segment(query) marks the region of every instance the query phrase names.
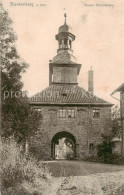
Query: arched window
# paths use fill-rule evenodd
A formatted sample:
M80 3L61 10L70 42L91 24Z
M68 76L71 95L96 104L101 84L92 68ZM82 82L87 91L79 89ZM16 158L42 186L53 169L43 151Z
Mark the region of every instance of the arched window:
M64 48L67 48L67 39L64 39Z
M60 40L59 43L59 48L62 48L62 40Z

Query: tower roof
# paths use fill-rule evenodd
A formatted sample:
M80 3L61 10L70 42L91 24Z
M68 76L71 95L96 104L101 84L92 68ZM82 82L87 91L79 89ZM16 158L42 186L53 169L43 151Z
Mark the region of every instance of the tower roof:
M70 32L71 34L72 29L69 25L65 24L59 27L59 33L64 32Z
M64 64L76 64L77 62L76 57L74 56L66 50L62 52L57 54L53 59L53 63Z
M59 33L64 32L70 32L71 34L72 28L68 25L66 23L66 19L67 15L65 14L64 13L65 21L64 25L60 26L59 29Z
M57 55L54 57L52 62L54 63L63 64L75 64L77 60L76 61L76 57L73 54L72 45L72 41L76 40L75 39L75 36L71 33L72 29L68 24L67 26L66 19L67 15L65 14L64 13L65 20L64 25L63 25L59 27L59 31L57 35L55 37L58 42L58 45L59 47L57 51Z

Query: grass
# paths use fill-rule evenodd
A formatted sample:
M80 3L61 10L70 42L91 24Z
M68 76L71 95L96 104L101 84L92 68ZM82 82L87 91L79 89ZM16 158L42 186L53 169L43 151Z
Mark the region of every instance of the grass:
M85 160L88 162L94 162L107 164L120 165L124 165L124 157L120 156L121 155L114 154L109 162L104 162L103 158L93 157L89 157Z
M2 188L2 195L43 195L46 190L46 188L50 186L50 182L51 176L48 169L46 164L41 163L30 157L29 156L20 154L20 152L19 148L15 142L11 141L12 142L5 142L2 144L1 157L1 162Z
M64 161L52 161L47 162L48 168L52 175L52 176L56 177L60 177L77 176L83 176L98 173L104 173L120 171L124 171L124 166L107 164L96 163L83 161L74 161L76 160L71 161L67 160L69 161L62 160Z

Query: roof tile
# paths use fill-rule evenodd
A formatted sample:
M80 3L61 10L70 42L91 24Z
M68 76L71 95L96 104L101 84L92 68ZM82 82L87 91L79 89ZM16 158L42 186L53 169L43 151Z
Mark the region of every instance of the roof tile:
M85 104L89 103L96 104L101 104L112 105L112 104L94 95L89 93L89 92L77 85L59 84L61 85L57 84L58 85L51 85L39 93L30 98L30 103L40 103L40 104L44 103L49 104L47 103L56 104L66 104L64 103L73 104Z

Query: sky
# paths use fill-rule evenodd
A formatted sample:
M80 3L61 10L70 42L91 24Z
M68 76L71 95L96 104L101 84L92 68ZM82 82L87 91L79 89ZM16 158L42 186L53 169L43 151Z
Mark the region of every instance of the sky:
M124 4L123 0L51 0L2 0L4 7L8 12L10 17L13 21L13 28L18 38L16 42L17 50L20 55L29 65L29 67L22 77L22 80L24 84L24 90L28 90L30 96L41 91L49 85L49 62L57 53L58 44L54 37L58 32L59 27L64 24L64 13L67 13L67 24L72 27L72 31L76 38L72 45L74 53L77 59L77 62L82 64L82 66L78 80L80 86L86 89L88 88L88 71L92 65L94 73L94 93L98 96L114 104L118 104L119 102L113 99L110 95L116 88L124 82L124 18ZM19 6L19 3L24 3L24 6ZM115 94L115 97L119 98L119 94Z

